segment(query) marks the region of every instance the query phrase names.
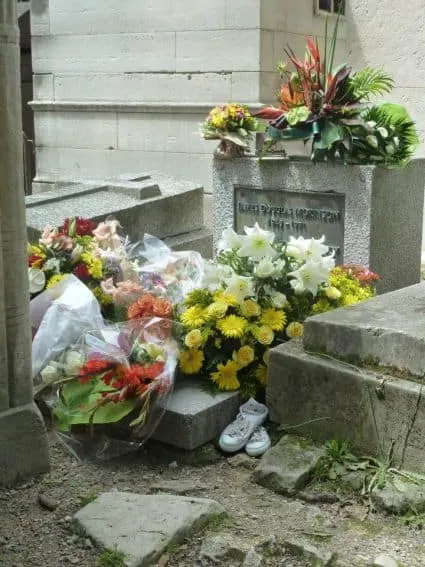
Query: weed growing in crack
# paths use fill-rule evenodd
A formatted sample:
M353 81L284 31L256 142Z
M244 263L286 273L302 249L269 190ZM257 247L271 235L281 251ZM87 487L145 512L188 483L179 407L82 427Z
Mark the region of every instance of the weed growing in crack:
M120 552L117 548L113 549L106 549L98 556L97 563L97 567L125 567L125 554L121 551Z
M93 492L91 492L80 498L79 503L80 507L82 508L89 504L97 499L97 494Z

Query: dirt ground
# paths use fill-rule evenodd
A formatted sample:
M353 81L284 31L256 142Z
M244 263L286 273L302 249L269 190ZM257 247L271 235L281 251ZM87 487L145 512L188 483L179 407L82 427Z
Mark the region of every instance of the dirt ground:
M331 504L312 504L296 499L289 499L273 493L251 481L250 462L222 456L211 446L191 456L166 450L156 445L148 444L137 453L104 463L79 462L69 455L52 434L51 440L52 469L50 473L10 489L0 489L0 565L7 567L66 567L73 564L82 567L95 567L100 551L84 535L72 533L71 516L86 502L104 491L128 491L145 494L156 483L163 481L188 481L192 483L191 495L211 498L221 503L230 516L221 526L210 526L206 532L197 535L172 552L166 565L170 567L186 567L202 565L199 552L202 541L213 529L218 533L228 534L234 542L249 546L284 538L306 540L316 546L338 552L339 564L347 566L365 565L380 553L385 553L401 561L405 567L423 567L425 563L425 541L421 530L404 525L403 519L374 513L367 515L367 507L353 499ZM265 565L276 567L302 567L311 563L292 557L281 550L280 554L265 557ZM42 506L38 500L41 493L58 505L52 512Z

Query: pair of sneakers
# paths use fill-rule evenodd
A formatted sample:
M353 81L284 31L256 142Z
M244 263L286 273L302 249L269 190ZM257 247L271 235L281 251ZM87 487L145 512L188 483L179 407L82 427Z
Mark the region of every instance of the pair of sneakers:
M251 456L260 456L270 448L271 442L266 430L262 425L265 421L268 415L268 410L266 406L251 398L247 402L241 405L236 419L224 429L219 440L219 446L223 452L233 453L245 448L246 453Z

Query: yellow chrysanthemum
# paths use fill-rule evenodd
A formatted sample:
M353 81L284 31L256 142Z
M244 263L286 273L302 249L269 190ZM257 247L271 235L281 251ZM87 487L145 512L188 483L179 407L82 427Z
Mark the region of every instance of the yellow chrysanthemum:
M256 370L255 372L255 376L258 381L261 385L265 385L267 380L267 367L264 365L259 365Z
M287 326L286 331L286 333L288 337L289 338L303 337L303 331L304 327L302 323L298 322L292 322Z
M325 298L320 298L314 305L313 303L312 309L313 313L317 313L315 314L326 312L332 309L333 309L333 307L329 301Z
M49 279L47 283L46 288L50 288L52 287L61 281L66 277L66 274L56 274L49 278Z
M353 305L353 304L357 303L362 300L362 299L353 294L346 294L348 295L344 295L342 299L342 304L345 306Z
M103 276L103 265L101 259L95 256L89 252L83 252L81 255L81 259L84 264L86 264L89 273L94 279L101 280Z
M257 302L251 299L250 299L243 301L240 308L241 312L244 317L252 317L259 316L261 312L261 308Z
M269 327L274 331L280 331L284 328L286 321L286 315L283 310L265 309L261 317L261 322L265 325Z
M274 338L274 333L272 329L268 326L266 325L262 325L264 326L258 327L255 331L255 337L259 343L265 345L269 345L273 342Z
M179 363L180 367L185 374L195 374L201 370L204 359L204 355L202 351L195 349L191 349L187 350L181 350L179 357Z
M190 307L182 313L181 318L181 322L187 327L193 329L200 327L206 320L206 313L204 308L195 304L194 306Z
M104 293L101 287L97 286L91 290L94 295L98 301L101 305L105 306L113 304L113 300L112 296Z
M236 297L232 294L228 293L226 293L222 290L218 290L220 291L215 292L213 298L214 296L214 301L218 302L222 302L226 304L226 305L230 307L234 307L238 305L238 301Z
M185 340L184 341L186 346L190 349L196 349L201 346L203 342L203 338L200 330L198 329L193 329L185 336Z
M223 335L227 338L241 338L245 331L247 325L247 321L243 318L236 315L231 315L219 320L217 323L217 327Z
M206 311L208 319L218 319L224 317L228 309L228 306L225 302L221 301L215 301L207 307Z
M237 377L238 365L235 361L231 360L224 364L217 364L217 372L213 372L210 376L212 381L217 384L220 390L230 391L239 389L240 385L239 381Z
M246 345L241 347L238 351L235 351L234 356L234 360L236 361L240 368L247 366L253 362L255 355L254 349L248 345Z

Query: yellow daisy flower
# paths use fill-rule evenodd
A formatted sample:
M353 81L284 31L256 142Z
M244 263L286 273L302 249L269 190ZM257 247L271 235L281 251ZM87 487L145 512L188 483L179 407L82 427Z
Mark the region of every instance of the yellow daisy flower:
M240 385L239 381L237 377L238 365L235 361L231 360L225 364L221 364L221 363L217 365L217 372L213 372L210 376L212 381L217 384L220 390L230 391L239 389Z
M260 327L258 327L255 331L255 337L259 343L265 345L269 345L273 342L274 338L274 334L273 330L269 327L265 325L264 325Z
M180 367L185 374L196 374L202 367L204 359L204 355L202 351L195 349L191 349L187 350L181 350L179 357L179 361Z
M286 333L289 338L302 337L303 335L303 324L299 322L291 322L287 327L286 329Z
M231 315L219 320L217 323L217 327L220 332L227 338L241 338L244 334L247 325L247 321L243 318L235 315Z
M203 341L203 338L200 330L198 329L193 329L185 336L185 340L184 341L186 346L190 349L195 349L201 346Z
M194 305L183 312L180 318L182 323L187 327L194 329L199 327L205 322L206 318L206 314L204 308L198 305Z
M225 302L221 301L215 301L208 306L206 310L207 316L208 318L213 319L218 319L224 317L227 311L228 307L228 306Z
M254 349L248 345L244 345L239 350L234 352L234 360L236 361L240 368L247 366L254 360L255 354Z
M286 315L283 310L265 309L261 317L261 322L275 331L280 331L284 328L286 321Z
M252 317L259 316L261 312L261 308L257 302L251 299L250 299L243 301L241 305L241 312L244 317Z

